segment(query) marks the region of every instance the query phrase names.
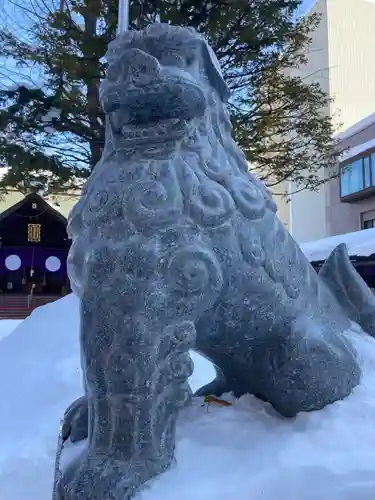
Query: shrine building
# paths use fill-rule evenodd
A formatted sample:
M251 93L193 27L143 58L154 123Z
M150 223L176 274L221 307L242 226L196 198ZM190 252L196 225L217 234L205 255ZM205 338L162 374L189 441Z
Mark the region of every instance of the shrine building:
M39 195L33 192L0 213L0 319L21 319L27 316L34 308L57 299L70 292L66 262L70 244L67 234L67 220L64 215Z

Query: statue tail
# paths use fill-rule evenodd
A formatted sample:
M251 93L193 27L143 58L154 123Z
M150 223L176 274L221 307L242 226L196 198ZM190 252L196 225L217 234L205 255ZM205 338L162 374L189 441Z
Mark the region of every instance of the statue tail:
M339 303L351 320L359 324L370 335L375 336L375 296L362 278L355 269L350 260L346 246L344 243L337 246L332 252L319 272L319 276L329 288Z

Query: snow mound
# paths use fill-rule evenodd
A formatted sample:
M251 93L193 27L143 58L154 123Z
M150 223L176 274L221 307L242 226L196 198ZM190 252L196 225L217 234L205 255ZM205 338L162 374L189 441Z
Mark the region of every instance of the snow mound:
M0 341L11 333L22 321L23 320L0 320Z
M331 405L319 412L301 414L290 420L284 419L275 413L270 406L251 396L246 396L236 401L227 396L234 406L227 408L212 407L204 408L200 399L181 413L177 433L176 465L160 477L150 482L138 496L138 500L229 500L276 500L284 497L290 500L373 500L375 488L375 340L359 331L351 333L351 338L359 352L364 374L361 383L349 398ZM78 339L78 303L73 295L38 309L11 334L0 342L0 392L3 400L0 406L0 480L1 500L50 500L56 444L60 418L68 404L82 394ZM194 389L213 378L213 368L207 361L195 355L196 367L191 382ZM83 444L69 447L64 458L79 451Z

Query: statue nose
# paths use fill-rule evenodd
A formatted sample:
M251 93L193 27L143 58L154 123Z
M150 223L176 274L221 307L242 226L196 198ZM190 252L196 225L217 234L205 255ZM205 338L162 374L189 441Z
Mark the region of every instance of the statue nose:
M128 83L146 83L152 80L160 74L161 68L158 60L154 57L138 49L132 49L129 53L126 59L123 70L123 75Z

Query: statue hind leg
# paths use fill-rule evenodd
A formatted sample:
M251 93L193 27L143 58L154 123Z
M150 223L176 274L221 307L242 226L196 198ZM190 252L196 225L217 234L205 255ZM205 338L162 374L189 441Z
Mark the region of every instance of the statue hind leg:
M218 397L225 393L231 393L236 397L251 393L263 401L269 402L278 413L287 418L294 417L300 412L318 410L335 401L345 398L360 381L361 373L360 366L352 361L356 355L344 335L337 335L331 340L324 337L326 325L308 317L301 317L291 323L286 331L269 333L257 342L253 341L247 346L241 344L241 351L251 353L246 359L237 352L233 358L229 349L225 360L222 354L216 379L198 390L194 395L201 396L214 395ZM215 354L210 358L215 360Z

